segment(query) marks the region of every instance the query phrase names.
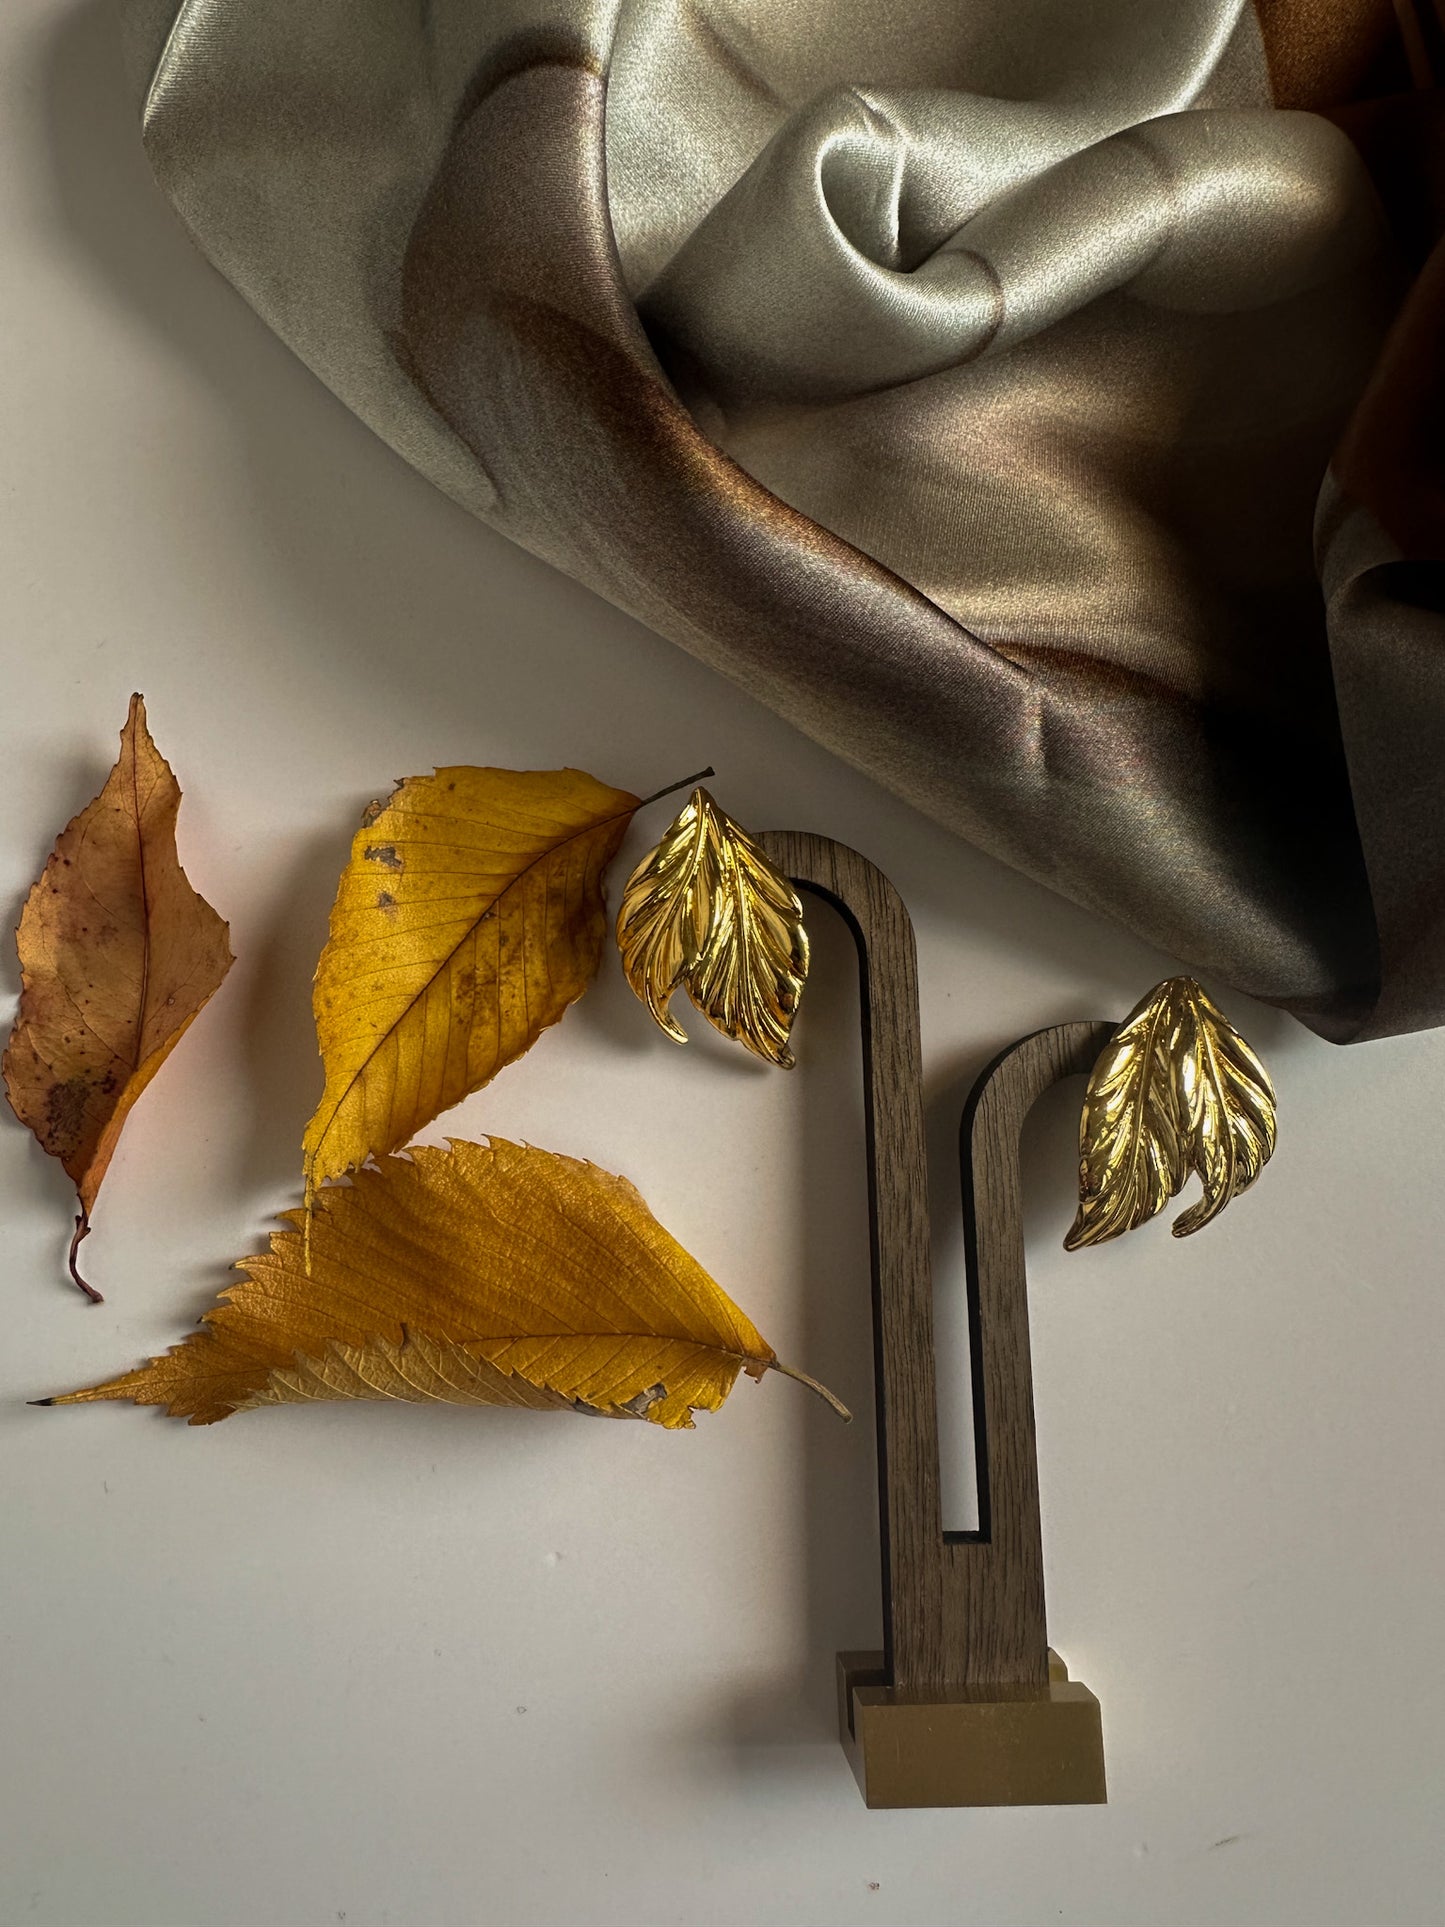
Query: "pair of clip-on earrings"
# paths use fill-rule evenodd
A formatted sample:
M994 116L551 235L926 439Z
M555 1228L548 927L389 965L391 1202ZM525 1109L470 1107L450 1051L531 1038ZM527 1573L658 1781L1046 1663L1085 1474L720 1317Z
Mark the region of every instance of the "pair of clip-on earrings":
M1079 1211L1065 1242L1069 1249L1113 1239L1157 1215L1195 1173L1204 1195L1173 1222L1175 1237L1198 1231L1256 1179L1276 1147L1276 1098L1270 1078L1256 1055L1194 978L1165 979L1143 998L1103 1050L1090 1073L1081 1116ZM770 1063L792 1068L788 1038L808 971L809 947L798 893L753 839L699 787L625 886L616 936L628 982L661 1027L679 1043L687 1040L668 1007L680 987L714 1026Z

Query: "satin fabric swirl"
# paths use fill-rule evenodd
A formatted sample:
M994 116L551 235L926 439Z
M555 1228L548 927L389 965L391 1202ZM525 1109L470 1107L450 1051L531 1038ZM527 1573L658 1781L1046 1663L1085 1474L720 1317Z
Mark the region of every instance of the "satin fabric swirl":
M1120 920L1198 972L1277 1003L1339 1040L1431 1025L1445 1018L1445 490L1441 354L1445 132L1433 61L1445 38L1433 0L1099 0L903 0L885 10L842 0L431 0L133 0L129 23L151 164L202 248L274 329L377 431L468 508L640 617L958 833L1073 899Z

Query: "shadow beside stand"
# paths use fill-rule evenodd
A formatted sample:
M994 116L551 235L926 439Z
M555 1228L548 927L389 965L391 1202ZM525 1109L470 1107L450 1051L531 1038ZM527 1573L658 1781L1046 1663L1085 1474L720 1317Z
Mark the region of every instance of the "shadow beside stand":
M849 924L859 950L872 1254L884 1651L838 1655L840 1737L869 1807L1077 1804L1103 1802L1106 1792L1099 1703L1047 1645L1018 1141L1028 1108L1053 1082L1089 1071L1115 1026L1087 1021L1045 1029L1012 1046L979 1078L963 1121L964 1214L980 1519L977 1531L944 1532L942 1517L916 955L911 922L900 897L875 865L828 838L777 831L759 838L770 859L797 884L829 900Z

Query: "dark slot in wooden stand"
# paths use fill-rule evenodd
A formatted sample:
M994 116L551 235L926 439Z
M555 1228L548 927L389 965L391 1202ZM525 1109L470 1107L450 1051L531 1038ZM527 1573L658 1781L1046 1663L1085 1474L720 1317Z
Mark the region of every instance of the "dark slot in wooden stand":
M942 1523L933 1310L916 957L911 921L898 893L872 863L826 837L776 831L760 838L771 860L801 887L830 901L851 927L859 950L871 1225L882 1557L884 1652L838 1655L840 1736L869 1807L899 1807L1099 1803L1106 1797L1099 1703L1067 1670L1047 1644L1019 1162L1019 1136L1028 1109L1052 1082L1089 1071L1114 1025L1083 1021L1038 1032L1005 1051L978 1081L963 1121L964 1210L980 1529L946 1533Z

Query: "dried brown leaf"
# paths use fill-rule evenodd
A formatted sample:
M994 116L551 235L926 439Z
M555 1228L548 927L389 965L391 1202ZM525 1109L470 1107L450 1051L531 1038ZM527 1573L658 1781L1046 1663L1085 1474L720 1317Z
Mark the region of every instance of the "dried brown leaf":
M18 932L23 994L2 1067L11 1107L76 1184L80 1212L71 1253L72 1276L90 1297L99 1298L75 1269L75 1248L86 1234L99 1189L133 1105L226 974L232 961L227 925L191 887L178 861L175 831L181 791L147 731L143 698L135 695L121 738L121 755L98 797L67 826L26 902Z

